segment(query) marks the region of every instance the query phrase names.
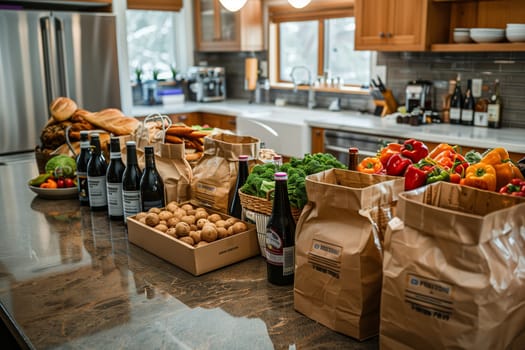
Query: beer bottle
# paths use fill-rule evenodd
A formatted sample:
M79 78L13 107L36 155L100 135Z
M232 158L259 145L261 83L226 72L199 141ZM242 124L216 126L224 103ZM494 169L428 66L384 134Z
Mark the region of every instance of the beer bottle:
M234 189L232 201L229 210L229 215L237 218L243 220L243 213L239 195L238 191L245 183L248 176L248 155L240 155L238 161L238 172L236 182Z

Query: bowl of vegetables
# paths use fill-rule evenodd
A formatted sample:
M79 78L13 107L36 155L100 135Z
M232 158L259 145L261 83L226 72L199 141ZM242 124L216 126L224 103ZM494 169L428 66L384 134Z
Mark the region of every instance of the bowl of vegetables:
M34 178L30 179L28 183L29 189L38 195L39 197L47 199L70 199L78 197L78 189L76 179L76 164L74 159L66 155L58 155L48 160L45 166L45 173L40 174Z

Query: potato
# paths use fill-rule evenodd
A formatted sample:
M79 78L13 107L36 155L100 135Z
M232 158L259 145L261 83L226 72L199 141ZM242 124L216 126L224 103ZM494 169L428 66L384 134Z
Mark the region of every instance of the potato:
M180 220L180 219L176 217L174 217L170 218L167 222L167 226L170 227L175 227L178 222L179 224Z
M165 220L161 220L160 219L159 224L167 225L167 221Z
M194 243L193 239L189 236L185 236L180 238L179 239L179 240L185 243L190 245L191 246L195 245L194 244Z
M197 228L202 229L202 227L207 223L211 223L205 218L201 218L197 220L196 224Z
M193 206L191 204L187 203L183 205L180 208L186 211L189 210L194 210Z
M178 208L173 212L174 217L176 217L180 219L181 217L186 216L186 211L184 209Z
M226 227L227 229L227 223L226 221L221 219L221 220L216 221L215 223L216 227Z
M203 219L207 219L209 214L208 215L207 211L204 209L200 210L196 210L195 214L194 215L196 219L196 220Z
M222 220L221 216L219 214L213 213L215 214L212 214L208 216L208 220L213 223L218 222L216 221Z
M240 233L246 231L248 228L246 224L243 222L239 221L232 225L234 235L235 234Z
M148 213L153 213L158 214L162 211L160 210L162 209L158 208L155 207L150 209L149 208Z
M177 203L175 202L170 202L166 207L166 209L172 213L174 213L176 209L180 208L179 207Z
M201 231L190 231L189 235L193 240L195 244L199 243L201 240Z
M146 224L146 219L147 218L143 217L139 219L139 223L140 222L144 224Z
M229 227L228 226L227 232L228 230L228 236L230 236L234 234L234 229L233 225Z
M190 227L187 223L183 222L179 222L175 227L177 237L181 237L186 236L188 235L190 231Z
M210 243L207 242L205 241L202 241L198 242L195 246L195 248L198 248L206 245Z
M166 235L167 234L173 237L177 237L176 235L176 231L175 227L171 227L166 231Z
M151 212L146 215L145 220L146 224L152 227L153 227L159 224L160 220L158 214Z
M164 224L160 224L160 223L154 227L156 229L162 232L166 232L168 230L168 226Z
M216 240L218 236L217 229L213 226L209 224L205 224L201 230L201 239L207 242L212 242Z
M195 224L196 221L195 216L191 215L186 215L182 217L181 216L180 220L189 224L189 225L194 224Z
M187 209L186 212L187 215L191 215L191 216L195 215L196 211L195 209Z
M143 212L138 212L140 213L136 214L136 217L135 215L136 220L140 221L140 219L145 218L147 215L147 213Z
M167 210L164 210L159 213L159 219L162 220L166 221L173 217L173 213L172 212Z
M219 227L218 229L217 227L218 238L220 239L225 238L229 236L228 229L227 229L223 227Z

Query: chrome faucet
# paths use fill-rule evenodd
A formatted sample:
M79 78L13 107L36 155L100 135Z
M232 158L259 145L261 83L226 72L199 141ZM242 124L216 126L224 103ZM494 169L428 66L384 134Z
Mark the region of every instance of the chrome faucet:
M294 73L295 73L297 69L301 69L306 70L306 71L308 75L308 96L307 105L308 109L312 109L316 106L315 95L315 91L313 88L313 82L311 74L311 72L308 67L307 67L303 65L299 66L294 66L290 74L294 89L292 90L297 93L298 82L296 81Z

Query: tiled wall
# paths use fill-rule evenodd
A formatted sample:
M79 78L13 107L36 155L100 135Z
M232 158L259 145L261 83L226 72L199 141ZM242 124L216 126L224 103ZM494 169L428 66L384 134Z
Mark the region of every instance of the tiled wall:
M483 84L492 85L495 79L500 79L500 90L503 102L503 112L502 127L510 127L525 128L525 52L508 52L494 53L481 52L477 53L378 53L378 64L387 66L387 81L398 101L404 101L404 88L407 82L414 79L434 80L435 100L435 107L441 110L443 98L447 92L448 81L454 79L461 72L462 85L465 90L467 79L479 78L483 79Z
M404 105L405 97L405 87L408 81L416 79L432 80L434 84L434 108L441 111L443 99L448 89L448 81L455 79L457 73L461 73L465 88L467 79L482 78L484 84L492 85L495 79L500 79L500 89L503 101L503 127L525 128L525 52L479 53L378 53L378 65L387 65L387 79L386 83L392 90L398 102ZM205 61L210 65L224 66L227 74L227 97L250 100L253 96L252 92L244 90L244 58L254 55L261 60L267 59L266 52L247 53L235 52L233 53L196 53L195 62ZM373 111L373 105L370 96L324 93L316 93L317 108L326 108L335 97L339 97L342 109ZM276 98L285 98L288 104L306 105L307 99L307 91L272 90L267 95L266 102L273 103Z

